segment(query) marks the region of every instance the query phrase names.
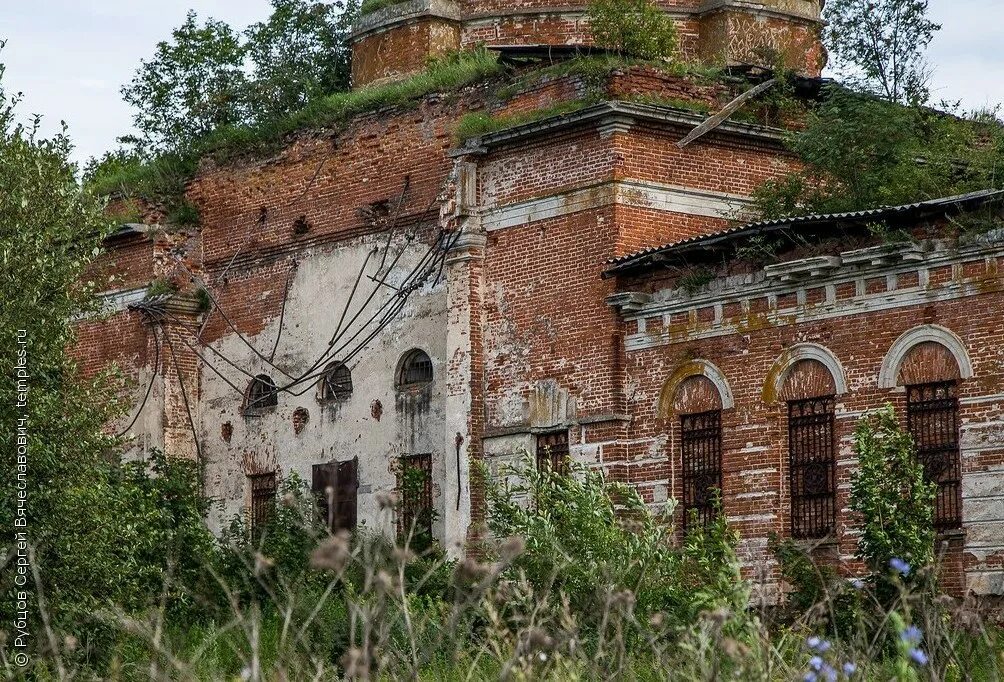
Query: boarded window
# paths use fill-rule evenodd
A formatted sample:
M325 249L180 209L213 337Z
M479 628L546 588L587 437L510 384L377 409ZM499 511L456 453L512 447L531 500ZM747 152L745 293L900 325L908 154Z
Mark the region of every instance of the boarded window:
M423 350L415 349L407 353L402 359L396 381L398 388L405 388L421 386L430 383L433 379L433 366L430 357Z
M536 443L536 463L539 471L552 471L563 474L568 472L569 442L567 429L538 435Z
M331 531L344 530L353 531L357 524L358 458L347 461L314 465L312 471L312 491L317 501L319 515Z
M706 525L715 518L715 498L722 488L722 451L721 410L714 410L695 414L681 415L681 441L684 517L684 524L689 524L692 514L696 514L698 524Z
M349 397L353 391L351 373L348 367L342 362L333 362L327 366L321 381L320 400L325 401L342 400Z
M432 494L432 454L416 454L402 457L398 484L400 496L400 506L398 518L398 532L403 539L411 535L411 546L422 551L432 543L432 525L434 517Z
M836 513L835 446L834 435L835 411L835 397L829 396L788 402L789 414L788 425L789 447L789 478L791 497L791 537L804 539L825 537L834 532Z
M278 402L277 395L277 388L271 377L263 374L255 377L251 382L248 388L245 401L245 413L250 414L255 414L276 407Z
M923 465L926 478L937 485L937 492L935 512L935 525L939 530L961 527L961 467L958 434L958 403L956 382L950 381L907 386L907 414L908 428L914 440L918 457Z
M251 494L250 521L252 535L256 536L263 530L274 507L277 490L277 481L275 472L248 475Z

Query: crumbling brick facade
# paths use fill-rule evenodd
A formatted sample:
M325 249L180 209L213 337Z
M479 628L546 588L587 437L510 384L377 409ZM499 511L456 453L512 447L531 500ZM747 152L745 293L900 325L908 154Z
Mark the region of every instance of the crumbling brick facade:
M904 411L908 385L950 381L959 416L961 527L945 529L945 580L956 593L1004 594L1004 521L998 518L1004 455L1000 384L1001 248L992 240L947 249L944 217L958 206L922 212L908 227L934 248L883 251L865 236L816 253L782 252L771 266L730 255L710 277L671 263L677 251L710 236L729 244L753 192L765 182L801 168L784 144L784 130L731 120L682 149L676 143L737 93L733 85L667 75L651 68L615 70L601 88L575 75L528 80L500 101L497 82L425 98L415 106L360 115L338 129L303 132L271 156L204 162L186 195L200 210L201 227L189 233L145 229L108 245L123 277L105 296L119 311L105 322L82 321L78 356L93 370L116 360L134 376L136 408L148 378L154 389L133 431L139 444L202 460L206 493L223 502L211 517L216 528L251 509L251 479L265 475L319 482L318 496L352 494L352 520L391 533L397 525L380 494L400 490L402 461L431 462L432 534L454 555L484 532L485 498L472 466L482 460L492 468L550 442L615 479L634 484L652 505L692 497L680 450L696 431L680 417L716 413L699 424L719 424L720 469L702 472L722 488L724 512L740 533L748 572L772 599L779 579L767 549L768 535L792 536L789 403L816 398L833 423L833 530L816 539L819 556L854 572L855 523L847 511L852 426L863 413L888 401ZM455 135L464 113L520 114L579 99L587 92L602 95L594 104L464 141ZM418 22L434 4L443 21L461 26L461 43L482 23L507 40L497 6L414 2ZM149 301L147 286L161 278L178 286L177 296ZM686 22L711 16L693 2L666 5ZM558 40L523 28L521 45ZM761 5L768 24L790 12ZM668 99L693 103L692 108L646 103ZM437 52L422 38L413 47L424 54ZM343 364L337 388L325 382ZM798 5L818 17L815 2Z

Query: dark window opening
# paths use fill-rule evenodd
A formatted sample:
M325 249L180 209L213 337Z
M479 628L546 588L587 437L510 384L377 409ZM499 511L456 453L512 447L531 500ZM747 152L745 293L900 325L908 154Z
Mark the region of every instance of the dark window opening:
M333 532L340 530L355 530L357 522L358 458L349 461L315 465L312 468L312 481L311 490L317 502L319 515L327 528Z
M918 458L923 465L926 478L937 485L937 493L935 505L935 527L940 530L959 528L962 524L961 501L961 465L958 435L959 431L957 386L955 382L940 382L907 386L907 415L908 429L914 440Z
M264 528L273 509L275 504L277 489L277 480L275 472L248 475L251 492L250 522L252 535L258 536Z
M562 474L566 474L568 470L569 446L568 430L562 430L538 435L536 442L536 461L538 472L550 471Z
M432 491L432 454L418 454L401 457L399 482L400 506L398 518L398 533L403 538L411 537L411 546L420 551L428 548L432 543L432 525L434 518Z
M245 404L245 413L252 414L258 413L276 407L278 403L277 388L270 376L262 374L255 377L251 382L248 389Z
M416 387L430 383L433 379L433 367L431 359L424 351L416 349L407 353L403 358L398 372L397 381L398 388Z
M341 400L349 397L353 389L350 369L343 363L339 362L333 362L326 367L321 383L320 397L322 401L328 401Z
M835 412L835 397L830 396L788 402L789 479L791 499L791 537L798 539L813 539L824 538L834 532L836 516L835 444L834 436Z
M706 525L713 521L717 512L716 501L722 490L722 447L721 410L706 412L681 416L681 439L684 527L691 522L691 516L696 515L697 524Z

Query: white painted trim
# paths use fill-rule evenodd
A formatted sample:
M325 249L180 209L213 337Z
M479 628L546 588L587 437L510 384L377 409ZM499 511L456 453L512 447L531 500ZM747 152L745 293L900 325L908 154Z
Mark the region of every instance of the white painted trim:
M709 361L702 359L692 361L702 366L702 370L701 374L712 382L718 391L720 396L723 410L734 408L734 400L732 392L727 379L722 371L714 364Z
M493 231L563 216L582 211L616 204L698 216L727 219L749 203L749 198L741 195L688 188L679 186L630 180L608 182L578 190L487 209L482 221L486 231Z
M779 396L782 388L792 368L797 363L804 360L813 360L823 364L833 377L837 395L847 394L847 386L843 368L838 358L828 349L820 344L810 343L801 343L792 347L781 355L774 363L774 367L778 367L781 362L785 362L784 366L777 371L774 384L774 395Z
M883 360L879 376L879 388L893 388L897 386L899 369L908 352L916 345L927 342L939 343L953 354L959 367L961 378L966 379L973 377L973 369L967 352L961 339L950 330L940 325L923 325L914 328L901 335L893 344Z

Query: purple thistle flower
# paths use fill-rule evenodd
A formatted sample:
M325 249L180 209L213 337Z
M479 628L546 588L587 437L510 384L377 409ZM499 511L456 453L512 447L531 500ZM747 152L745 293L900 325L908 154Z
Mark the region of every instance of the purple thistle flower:
M889 562L890 567L904 577L910 574L911 568L907 562L900 558L896 557L891 559Z
M847 677L851 677L856 673L857 669L856 665L852 662L845 662L842 667L843 672Z
M922 641L922 632L916 625L910 625L899 635L902 642L917 645Z
M922 649L914 648L909 651L909 655L910 659L914 661L917 665L922 666L926 665L928 661L928 657Z

